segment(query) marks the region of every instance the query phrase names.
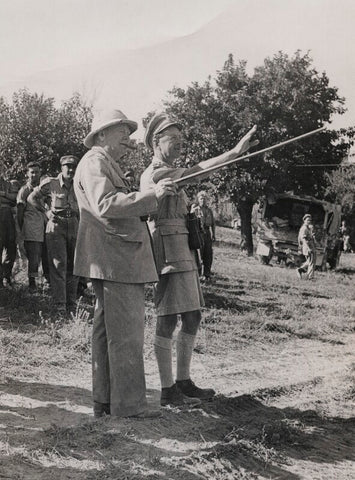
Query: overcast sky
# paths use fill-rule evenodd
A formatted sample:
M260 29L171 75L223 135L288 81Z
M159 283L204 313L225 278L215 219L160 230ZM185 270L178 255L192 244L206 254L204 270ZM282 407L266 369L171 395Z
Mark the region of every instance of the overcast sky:
M104 52L117 49L136 48L192 33L211 20L233 3L233 0L22 0L0 0L0 40L1 52L0 73L2 82L40 70L44 70L85 61Z
M233 53L235 58L247 60L250 73L267 56L271 56L281 49L290 55L300 48L304 53L309 49L317 70L327 72L331 85L339 86L339 92L347 98L348 113L333 124L337 127L355 125L355 0L75 0L0 0L0 94L9 94L11 88L18 89L20 84L10 83L20 78L25 82L30 75L45 78L38 72L91 62L118 50L135 49L180 38L183 45L188 49L196 47L195 56L188 52L183 73L179 65L174 65L174 51L170 52L169 62L164 75L164 88L170 88L177 82L203 81L210 74L221 68L229 52ZM161 100L162 90L159 86L159 74L155 83L143 85L146 80L144 74L149 67L145 66L142 76L135 71L135 84L126 90L125 108L138 119L143 117L153 103ZM60 99L68 92L60 89L63 76L56 76L46 83L33 82L30 88L42 88L46 93ZM102 89L102 99L111 98L111 91L105 91L105 85ZM132 96L132 90L141 94Z

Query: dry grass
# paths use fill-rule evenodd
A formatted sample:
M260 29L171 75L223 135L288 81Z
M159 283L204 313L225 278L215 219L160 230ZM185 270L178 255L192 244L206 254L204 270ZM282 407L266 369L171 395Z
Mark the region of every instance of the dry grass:
M317 272L314 282L299 281L293 270L280 266L267 267L243 255L238 248L238 234L235 230L219 228L214 265L214 282L204 286L206 305L194 357L194 379L203 385L212 385L219 391L214 400L195 410L177 409L165 410L161 419L144 422L110 418L94 421L91 415L90 382L90 337L93 309L91 301L81 301L75 313L64 317L57 314L47 293L29 296L20 275L14 289L0 292L0 478L35 480L174 479L186 480L215 479L225 480L246 479L333 479L348 480L355 477L354 407L355 364L352 356L354 343L355 319L351 311L351 302L354 298L355 255L345 255L337 272ZM155 315L152 303L152 290L149 286L146 293L146 339L145 354L149 402L156 403L159 396L159 382L152 344L154 333Z

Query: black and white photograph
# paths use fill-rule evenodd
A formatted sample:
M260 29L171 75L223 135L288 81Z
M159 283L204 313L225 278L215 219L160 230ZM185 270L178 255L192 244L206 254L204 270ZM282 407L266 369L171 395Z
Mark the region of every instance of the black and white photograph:
M0 0L0 479L19 480L353 480L355 476L355 2L346 0Z

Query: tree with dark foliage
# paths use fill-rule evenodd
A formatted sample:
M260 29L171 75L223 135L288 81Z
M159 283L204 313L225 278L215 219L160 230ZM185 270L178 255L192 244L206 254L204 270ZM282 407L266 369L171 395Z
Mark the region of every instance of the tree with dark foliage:
M26 170L27 163L34 161L40 161L42 172L50 174L57 174L59 167L59 158L65 155L70 154L80 157L85 153L86 149L82 142L90 128L92 116L92 106L86 103L80 94L76 93L68 100L57 107L54 98L46 98L43 94L31 93L25 88L13 94L12 102L8 102L1 96L0 101L0 167L8 177L12 176L21 180Z
M291 57L281 52L270 58L265 59L264 65L256 68L252 77L247 74L245 61L235 62L231 54L221 70L217 72L214 80L209 77L203 85L195 82L185 89L173 88L164 106L183 124L185 137L184 157L192 165L206 158L218 155L232 147L254 124L258 125L257 137L260 141L261 149L318 128L330 121L332 115L344 113L344 98L339 96L337 88L329 86L329 80L325 73L319 73L312 67L312 60L308 53L303 55L298 51ZM251 218L253 204L261 195L291 190L298 194L305 194L322 197L325 185L325 178L322 170L302 167L308 165L331 163L340 163L348 146L347 142L339 142L342 132L327 130L312 137L219 171L210 178L206 186L212 193L227 195L236 206L240 215L242 241L249 255L253 253Z

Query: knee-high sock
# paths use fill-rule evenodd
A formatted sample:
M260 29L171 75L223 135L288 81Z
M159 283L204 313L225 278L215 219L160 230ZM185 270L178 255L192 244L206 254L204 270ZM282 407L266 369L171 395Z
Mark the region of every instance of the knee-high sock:
M192 335L179 331L177 338L177 380L185 380L190 378L190 367L193 349L194 347L196 335Z
M171 387L174 383L172 371L172 339L155 335L154 343L154 348L159 370L161 383L161 388Z

